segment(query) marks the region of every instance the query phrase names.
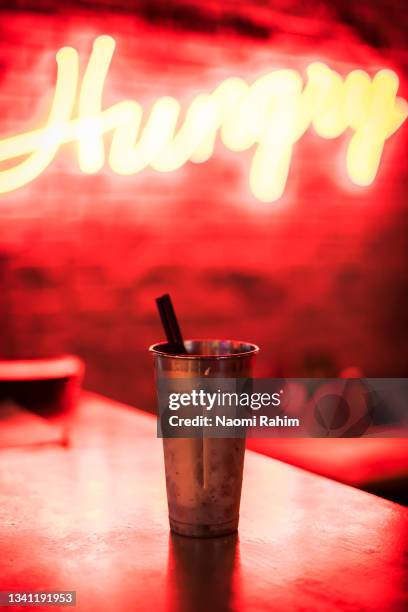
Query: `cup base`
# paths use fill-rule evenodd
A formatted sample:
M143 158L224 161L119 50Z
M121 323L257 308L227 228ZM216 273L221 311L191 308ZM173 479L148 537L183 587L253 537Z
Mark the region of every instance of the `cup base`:
M177 534L197 538L208 538L228 535L236 532L238 528L238 517L230 521L218 524L191 524L182 522L169 518L170 526L171 531Z

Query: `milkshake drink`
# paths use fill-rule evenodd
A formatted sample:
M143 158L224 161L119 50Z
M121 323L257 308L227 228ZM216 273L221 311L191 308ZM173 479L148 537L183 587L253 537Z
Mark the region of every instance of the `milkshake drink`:
M233 533L238 527L240 499L245 448L245 438L203 438L164 438L163 443L170 527L172 531L184 535L198 537L209 537ZM170 354L167 343L154 344L150 349L154 356L157 382L163 378L167 379L188 378L194 379L207 377L218 378L251 378L253 358L259 349L255 345L243 342L223 340L188 340L184 342L188 354L181 355Z

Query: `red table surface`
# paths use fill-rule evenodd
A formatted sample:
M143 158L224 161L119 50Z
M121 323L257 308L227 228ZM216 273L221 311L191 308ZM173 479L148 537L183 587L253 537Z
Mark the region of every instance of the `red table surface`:
M155 420L150 416L98 396L86 394L82 399L74 423L71 449L55 446L0 450L0 590L76 590L77 607L60 609L97 612L110 611L167 610L171 611L284 610L402 611L407 609L408 509L385 500L249 451L246 457L239 535L209 540L197 540L171 535L168 527L161 441L155 438Z

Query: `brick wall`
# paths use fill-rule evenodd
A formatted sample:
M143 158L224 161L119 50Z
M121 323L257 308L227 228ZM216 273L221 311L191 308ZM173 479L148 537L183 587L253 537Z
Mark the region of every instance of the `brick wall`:
M366 190L347 189L336 167L344 141L321 141L308 135L297 145L286 194L278 204L259 204L247 188L248 156L220 151L204 165L189 165L168 175L147 171L132 177L120 177L107 170L93 177L79 173L73 146L64 146L50 168L33 183L0 199L1 357L46 356L68 351L82 355L87 363L87 387L151 410L153 403L151 364L145 348L162 336L154 306L154 296L168 290L172 292L186 336L232 336L255 341L263 347L257 373L297 375L323 371L331 375L350 365L360 366L367 375L407 376L407 246L406 126L386 146L382 167L374 185ZM209 90L234 73L250 79L271 66L304 67L310 59L321 58L337 68L393 65L404 81L406 55L398 28L390 35L391 24L378 28L377 13L362 19L347 10L347 4L276 2L273 12L262 3L178 2L136 3L101 2L66 2L63 9L53 2L15 2L0 18L0 135L12 134L40 125L46 116L55 83L55 50L67 44L77 47L86 62L94 36L105 32L117 38L117 48L106 87L106 103L130 97L146 104L166 93L184 100L199 90Z

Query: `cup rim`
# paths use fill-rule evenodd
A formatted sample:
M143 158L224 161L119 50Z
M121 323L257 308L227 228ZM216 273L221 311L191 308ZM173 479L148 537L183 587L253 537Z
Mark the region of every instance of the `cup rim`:
M187 360L208 359L216 360L238 358L243 358L257 354L261 350L255 343L238 340L234 340L227 338L222 339L216 338L187 338L186 342L229 342L249 345L251 349L247 351L238 352L238 353L214 355L208 354L182 354L176 353L172 354L168 353L163 350L159 350L163 347L168 345L168 341L160 341L162 342L152 344L149 348L149 352L158 355L172 359L174 358Z

